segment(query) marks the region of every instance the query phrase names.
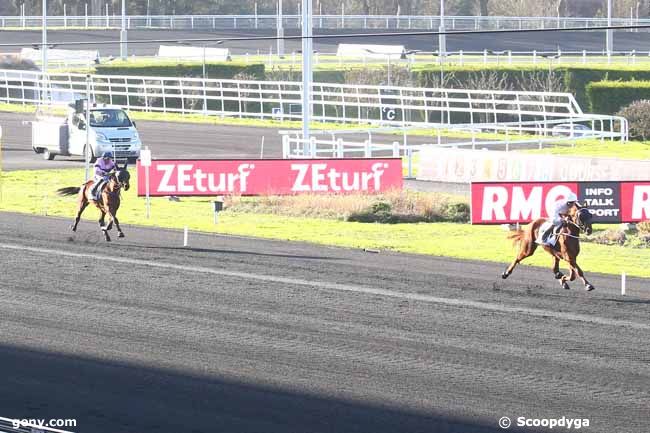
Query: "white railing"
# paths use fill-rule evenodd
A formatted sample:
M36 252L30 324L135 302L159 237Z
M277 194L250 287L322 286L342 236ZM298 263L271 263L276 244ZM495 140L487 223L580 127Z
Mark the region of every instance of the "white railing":
M570 93L478 90L312 83L312 109L314 121L400 127L413 126L442 127L449 125L477 128L493 128L489 125L505 125L521 133L552 123L587 121L601 122L601 129L610 129L623 139L627 138L627 123L622 117L585 115ZM91 100L103 103L118 105L130 110L170 113L197 114L283 120L302 120L302 82L293 82L203 79L199 78L90 75ZM68 73L43 74L37 71L0 70L0 102L31 104L56 104L82 98L86 91L87 75Z
M127 28L132 29L159 28L184 30L193 29L201 30L212 29L267 29L276 27L278 20L277 15L249 15L127 15L126 20ZM607 18L562 17L446 16L444 20L445 28L450 31L463 30L476 30L560 28L591 28L607 26ZM439 16L351 15L314 15L313 20L313 28L342 29L380 29L437 30L441 25ZM48 16L48 26L68 28L76 27L87 28L117 28L121 26L121 15L67 15L65 16ZM41 16L0 16L0 28L25 28L42 27ZM612 25L625 26L650 24L650 18L613 18ZM283 27L289 29L299 29L301 20L299 15L291 14L283 14Z
M301 130L279 130L282 140L283 158L326 158L403 156L407 158L410 166L411 156L425 147L484 149L493 150L542 149L545 144L574 146L578 139L595 139L604 140L625 139L620 133L611 129L611 124L607 124L611 116L588 115L569 119L555 119L544 122L533 122L525 124L501 124L483 125L479 128L465 125L449 125L445 130L438 128L429 138L429 142L422 143L423 137L418 137L419 144L410 143L414 128L387 128L351 130L320 130L312 131L310 139L303 139ZM345 137L352 136L366 135L366 139L361 140ZM578 129L578 125L589 126L588 130ZM386 135L393 135L394 139L390 141L386 139ZM566 125L569 129L559 129L558 125ZM382 133L383 140L376 137ZM449 135L455 137L450 140Z

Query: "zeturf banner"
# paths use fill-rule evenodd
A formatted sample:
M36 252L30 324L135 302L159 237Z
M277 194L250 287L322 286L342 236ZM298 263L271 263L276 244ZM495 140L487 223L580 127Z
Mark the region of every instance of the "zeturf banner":
M471 184L471 220L473 224L486 224L519 223L529 222L537 218L547 218L553 210L555 202L566 197L571 193L575 193L581 203L591 210L595 223L610 223L635 222L650 220L650 181L646 182L527 182L511 183L483 182Z
M303 193L331 193L335 194L358 193L377 193L402 188L402 162L400 158L374 158L372 159L305 159L259 160L153 160L149 169L150 195L157 196L274 195L287 195ZM138 196L146 195L145 170L138 161Z

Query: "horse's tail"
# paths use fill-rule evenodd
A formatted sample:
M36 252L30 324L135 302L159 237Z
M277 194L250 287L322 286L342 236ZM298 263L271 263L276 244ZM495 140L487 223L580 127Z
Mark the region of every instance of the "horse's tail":
M525 235L524 231L520 229L517 229L507 235L507 238L512 240L513 241L513 245L516 245L522 241Z
M66 196L78 194L81 189L80 187L64 187L66 188L61 188L57 190L58 195L62 196Z

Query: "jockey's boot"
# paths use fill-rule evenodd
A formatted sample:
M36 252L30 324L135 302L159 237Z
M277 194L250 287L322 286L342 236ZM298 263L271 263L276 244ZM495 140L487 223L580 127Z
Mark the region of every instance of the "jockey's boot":
M549 239L552 233L553 234L555 231L555 226L551 225L543 234L541 237L542 242L546 243Z
M98 181L93 187L91 191L92 196L95 201L99 201L101 198L101 193L104 181Z

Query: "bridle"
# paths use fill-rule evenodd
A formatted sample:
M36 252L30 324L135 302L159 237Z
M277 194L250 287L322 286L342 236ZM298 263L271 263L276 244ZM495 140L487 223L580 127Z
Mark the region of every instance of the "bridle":
M113 191L115 193L120 193L122 188L126 186L129 179L124 180L120 180L119 175L119 173L123 170L116 170L111 176L111 178L114 182L114 186L115 184Z
M565 221L568 224L573 226L579 230L579 232L586 232L587 227L586 226L580 217L580 213L583 209L587 212L590 212L585 208L579 208L577 212L574 217L576 219L580 222L578 223L574 222L573 218L566 218ZM573 238L579 239L579 234L578 236L567 233L559 233L562 235Z

